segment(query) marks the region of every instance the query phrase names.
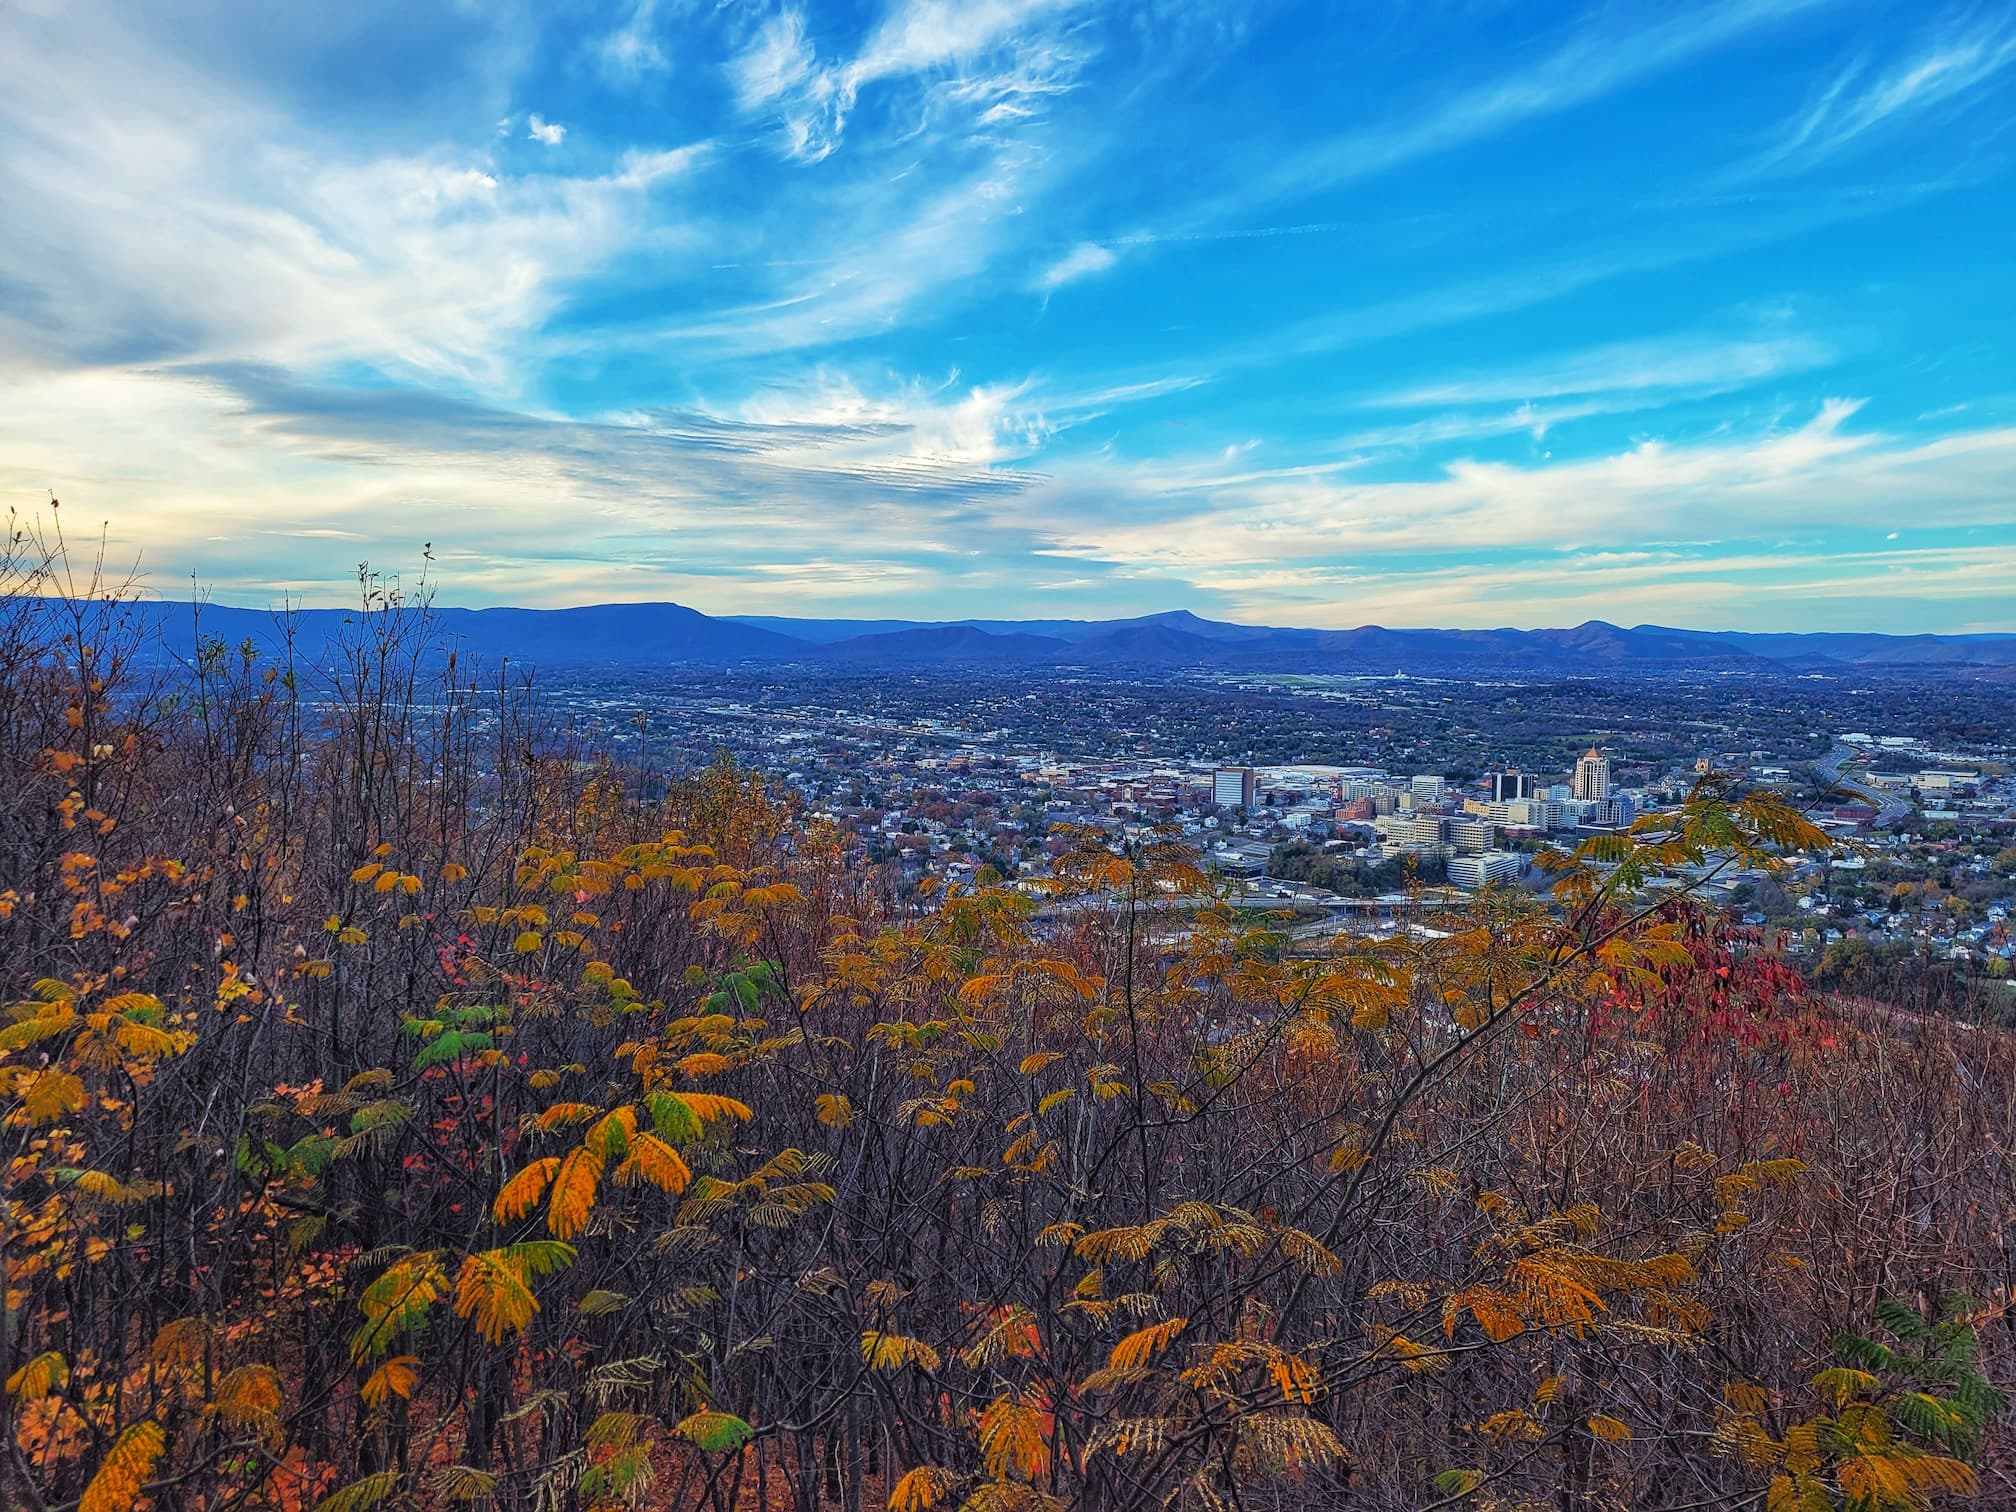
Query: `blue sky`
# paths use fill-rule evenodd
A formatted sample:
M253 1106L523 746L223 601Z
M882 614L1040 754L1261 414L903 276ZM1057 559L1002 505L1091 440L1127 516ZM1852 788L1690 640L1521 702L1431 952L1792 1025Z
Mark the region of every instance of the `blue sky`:
M714 612L1057 617L1166 610L1301 625L1541 625L1598 617L1710 627L2016 631L2016 11L2007 6L1756 0L1594 6L1381 0L1316 5L889 0L857 6L753 3L202 5L15 0L0 19L0 497L27 511L54 492L73 535L99 521L165 592L193 576L228 602L346 602L359 561L412 574L428 541L444 601L538 605L671 598Z

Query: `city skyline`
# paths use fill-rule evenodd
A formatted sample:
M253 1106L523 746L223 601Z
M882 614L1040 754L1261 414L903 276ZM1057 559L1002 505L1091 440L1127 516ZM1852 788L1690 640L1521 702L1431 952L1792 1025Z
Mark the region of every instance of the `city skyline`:
M229 6L15 6L0 21L0 187L15 215L0 257L0 494L22 512L56 494L73 538L108 520L115 562L138 555L168 597L195 579L228 603L346 602L359 560L413 577L429 542L445 602L545 606L668 599L714 613L939 619L1113 617L1186 607L1213 619L1322 627L1664 624L1728 630L2016 631L2016 400L2006 259L2016 18L1978 7L1730 0L1694 8L1500 6L1454 13L997 0L720 8L626 0L572 11L356 6L336 22Z

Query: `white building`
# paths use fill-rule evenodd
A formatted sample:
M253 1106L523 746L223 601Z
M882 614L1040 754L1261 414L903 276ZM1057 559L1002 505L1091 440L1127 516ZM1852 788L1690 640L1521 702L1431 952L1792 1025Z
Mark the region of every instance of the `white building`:
M1451 857L1447 863L1449 881L1454 885L1473 891L1491 884L1516 880L1524 870L1526 857L1516 851L1490 850L1472 854L1462 854Z
M1487 851L1493 846L1496 838L1496 826L1488 820L1472 819L1450 820L1447 829L1447 839L1459 852L1472 853Z
M1221 808L1254 808L1257 797L1257 783L1255 769L1243 766L1216 769L1213 780L1213 802Z
M1509 802L1504 805L1505 813L1503 822L1514 826L1531 827L1551 830L1567 827L1570 822L1563 803L1555 800L1536 798Z

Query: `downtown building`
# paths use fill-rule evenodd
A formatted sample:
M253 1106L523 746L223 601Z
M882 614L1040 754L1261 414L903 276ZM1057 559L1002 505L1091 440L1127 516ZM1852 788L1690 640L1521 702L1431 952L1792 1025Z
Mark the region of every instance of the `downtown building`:
M1609 759L1593 746L1575 764L1572 785L1574 799L1584 802L1600 802L1610 797L1611 789L1611 767Z
M1257 796L1257 777L1255 769L1249 766L1218 768L1213 775L1212 794L1214 803L1221 808L1236 808L1250 810L1255 807Z
M1523 872L1527 858L1517 851L1488 850L1479 853L1454 855L1447 860L1448 880L1456 886L1473 891L1492 884L1516 881Z

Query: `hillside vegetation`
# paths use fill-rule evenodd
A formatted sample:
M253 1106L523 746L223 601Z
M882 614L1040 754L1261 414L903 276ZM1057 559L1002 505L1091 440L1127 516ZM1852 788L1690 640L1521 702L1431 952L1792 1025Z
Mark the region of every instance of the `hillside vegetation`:
M313 666L213 643L184 671L151 660L128 605L18 547L0 626L0 957L8 1006L0 1033L5 1497L29 1509L712 1508L1904 1508L2016 1501L2016 1471L1995 1381L2009 1378L2014 1057L2001 1036L1832 1004L1656 878L1726 857L1755 862L1819 841L1796 813L1704 785L1681 810L1591 846L1561 873L1552 913L1522 895L1491 896L1424 936L1305 952L1231 908L1190 907L1212 884L1175 843L1075 835L1058 884L1102 901L1040 931L1024 895L987 885L902 908L758 778L726 766L666 785L572 748L513 679L435 655L426 609L378 594Z

